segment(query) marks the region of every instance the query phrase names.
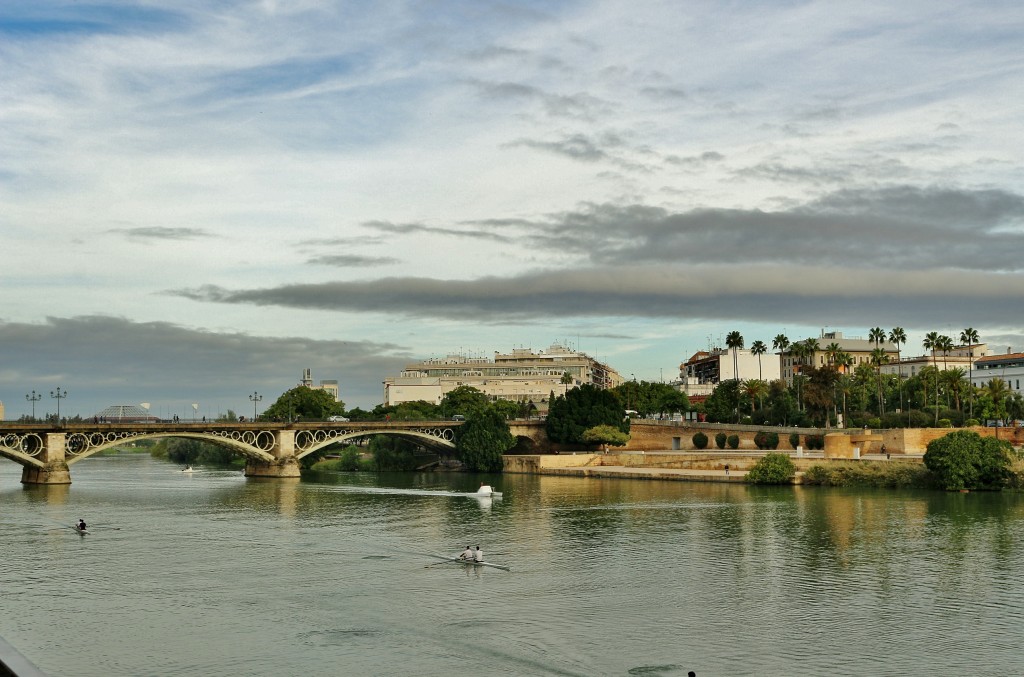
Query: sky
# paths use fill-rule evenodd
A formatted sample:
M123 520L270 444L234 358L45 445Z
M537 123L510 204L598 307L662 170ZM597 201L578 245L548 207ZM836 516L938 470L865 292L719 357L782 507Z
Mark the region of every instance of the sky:
M907 330L906 354L920 354L925 332L950 334L972 326L995 352L1024 349L1024 8L1018 0L865 2L590 0L586 2L382 0L378 2L165 0L106 2L0 2L0 397L9 420L31 411L26 395L42 393L35 410L92 415L107 405L147 403L160 415L248 413L270 403L311 368L314 380L337 379L346 405L368 408L382 402L381 382L412 361L455 353L478 356L562 342L607 362L627 378L670 381L689 356L740 330L747 344L783 333L793 341L831 331L862 337L874 326Z

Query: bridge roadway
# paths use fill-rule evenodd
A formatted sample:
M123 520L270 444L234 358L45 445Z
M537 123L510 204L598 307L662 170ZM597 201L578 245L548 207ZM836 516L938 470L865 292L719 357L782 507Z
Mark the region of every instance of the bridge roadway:
M22 484L71 484L70 467L99 452L138 440L171 437L195 439L230 449L246 458L245 475L255 477L299 477L298 460L329 445L368 436L383 434L400 436L439 450L454 449L455 430L462 421L376 421L339 423L321 422L279 423L256 421L252 422L104 423L71 423L57 427L47 424L0 423L0 455L23 465Z

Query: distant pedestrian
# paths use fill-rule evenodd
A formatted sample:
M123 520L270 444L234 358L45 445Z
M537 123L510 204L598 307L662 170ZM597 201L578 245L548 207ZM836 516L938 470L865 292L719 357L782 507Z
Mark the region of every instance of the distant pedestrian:
M729 476L730 467L727 463L724 468L726 476Z

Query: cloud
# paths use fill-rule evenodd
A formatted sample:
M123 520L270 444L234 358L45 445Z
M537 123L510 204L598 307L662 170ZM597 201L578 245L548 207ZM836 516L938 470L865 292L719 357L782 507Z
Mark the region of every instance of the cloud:
M152 226L121 229L112 229L107 232L124 234L128 239L138 241L152 241L169 240L180 241L216 237L202 229L178 227L168 227Z
M198 401L205 407L216 405L245 414L248 394L255 389L265 394L265 405L298 382L303 368L312 368L315 379L338 379L343 401L371 403L380 402L378 385L383 374L396 373L410 357L406 349L393 343L368 341L318 340L302 337L271 337L190 328L167 322L136 322L123 318L98 315L68 318L48 318L42 323L0 322L0 344L4 345L5 359L0 369L0 388L44 391L59 385L70 393L64 410L90 415L108 405L146 401L171 408ZM14 412L13 402L7 402L8 417ZM45 403L36 404L38 415Z
M545 112L552 117L563 117L584 120L591 120L609 111L608 103L586 92L578 92L571 94L558 94L549 92L540 87L512 81L494 82L475 80L467 80L481 98L498 103L513 101L540 104Z
M420 233L438 234L448 236L485 240L504 243L512 242L511 238L492 232L480 230L466 230L429 226L423 224L411 223L398 224L384 221L365 222L362 226L385 233L400 235L406 235Z
M817 324L827 317L830 325L862 324L867 316L874 322L901 322L926 326L936 318L948 316L950 307L963 307L965 319L982 326L1024 310L1024 301L1016 291L1024 281L1024 275L957 271L867 270L855 265L835 267L762 264L745 266L701 265L673 269L650 266L622 266L528 273L507 277L487 277L468 280L442 280L423 278L386 278L381 280L287 285L263 289L230 290L212 285L170 293L197 301L338 311L399 313L411 317L446 317L461 321L498 322L557 317L660 318L734 320L741 317L756 322Z
M357 267L368 267L398 263L400 259L389 257L376 257L348 254L328 255L314 256L306 261L307 263L317 265L324 265L342 268Z

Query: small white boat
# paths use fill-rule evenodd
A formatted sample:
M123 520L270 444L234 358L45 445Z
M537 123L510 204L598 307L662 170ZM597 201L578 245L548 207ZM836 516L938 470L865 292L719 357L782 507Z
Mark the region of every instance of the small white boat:
M493 490L492 486L484 484L480 486L480 487L476 493L477 497L491 497L498 498L502 497L502 492L498 492Z
M194 469L190 466L185 467L187 468L181 470L181 472L186 473L194 473Z

